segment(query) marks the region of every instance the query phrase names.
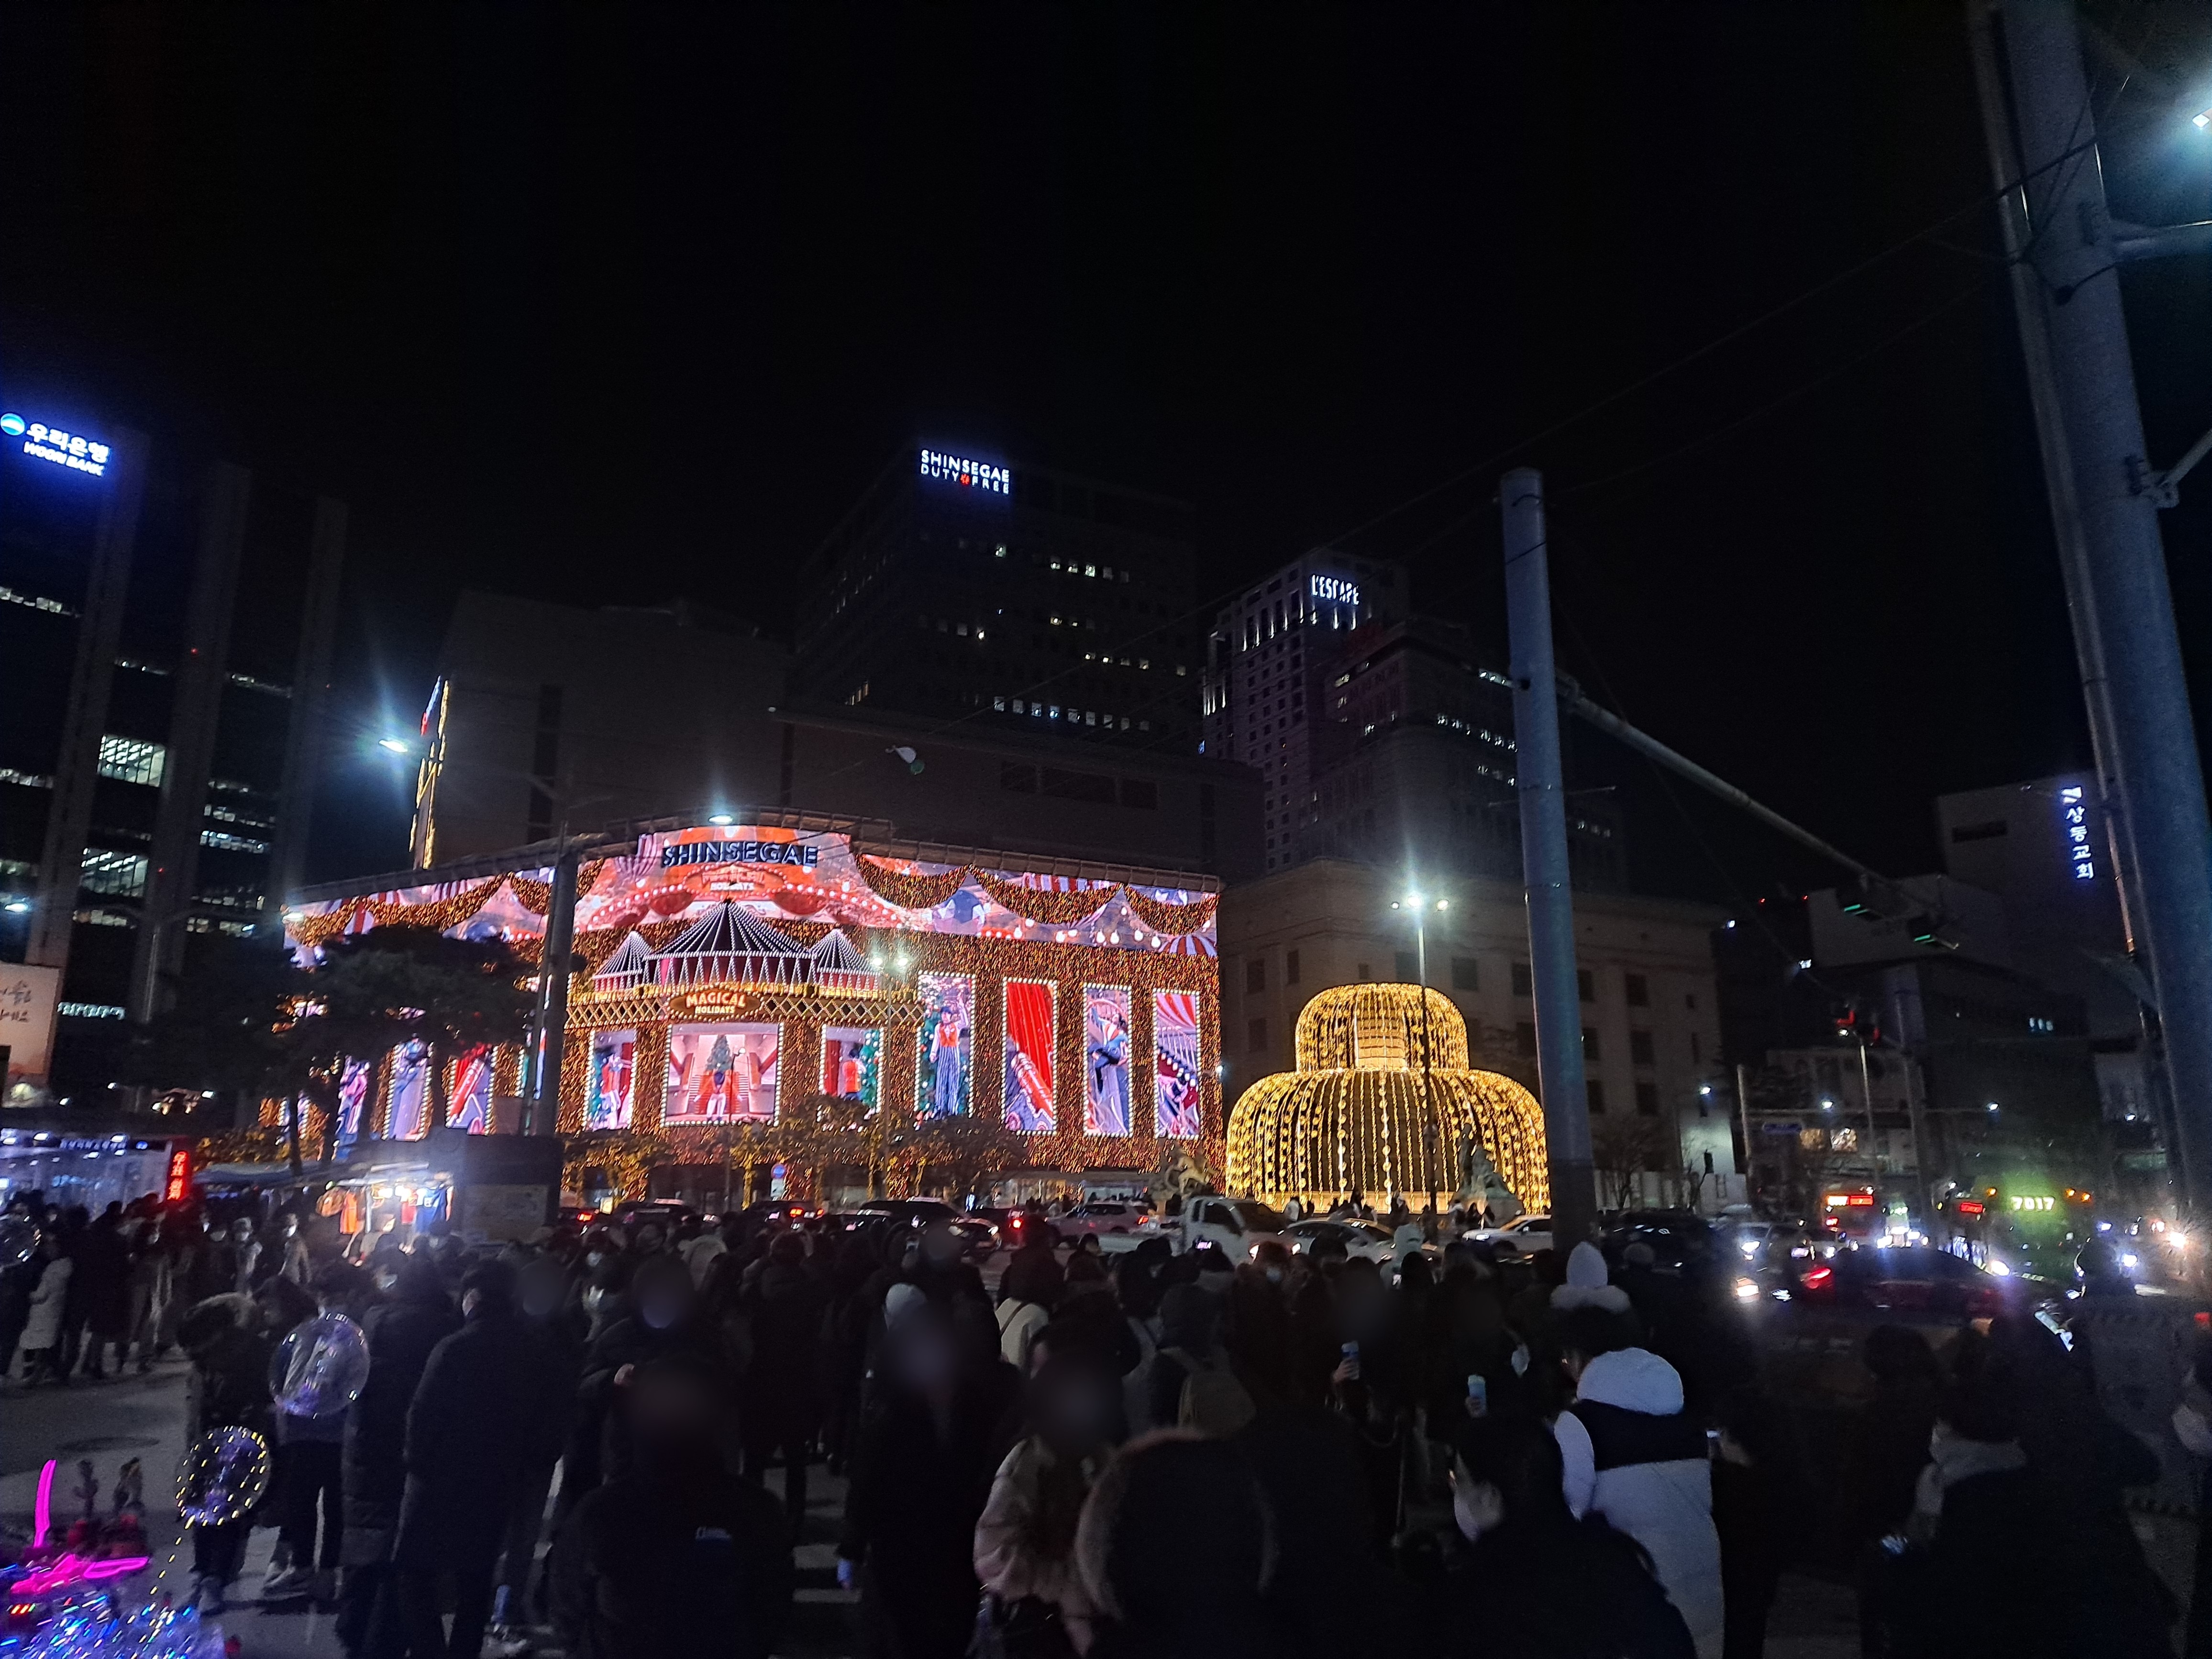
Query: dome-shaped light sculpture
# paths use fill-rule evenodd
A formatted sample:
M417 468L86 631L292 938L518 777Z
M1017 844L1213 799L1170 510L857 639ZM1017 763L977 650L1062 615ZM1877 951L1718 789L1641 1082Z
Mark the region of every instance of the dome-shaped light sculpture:
M1296 1031L1297 1071L1261 1078L1237 1100L1228 1128L1229 1189L1279 1205L1292 1196L1325 1207L1354 1193L1378 1201L1394 1194L1450 1193L1464 1185L1480 1150L1525 1209L1540 1212L1549 1208L1547 1154L1541 1108L1529 1091L1503 1075L1470 1070L1465 1023L1443 994L1408 985L1364 983L1322 991L1301 1011Z

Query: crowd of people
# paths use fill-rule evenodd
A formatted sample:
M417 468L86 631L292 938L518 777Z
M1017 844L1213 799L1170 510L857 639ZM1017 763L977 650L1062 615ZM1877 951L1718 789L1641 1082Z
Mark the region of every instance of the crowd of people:
M1799 1416L1767 1392L1719 1264L1657 1261L1645 1245L1500 1260L1483 1241L1404 1236L1392 1261L1262 1242L1246 1261L1152 1237L1118 1255L1034 1237L983 1272L959 1230L885 1218L608 1224L488 1249L434 1229L348 1259L291 1215L222 1227L151 1206L46 1218L38 1257L7 1285L0 1328L28 1352L32 1382L61 1383L179 1346L192 1363L192 1431L244 1425L272 1444L276 1476L261 1511L194 1531L202 1606L234 1596L251 1527L279 1530L264 1596L330 1601L354 1659L516 1652L544 1625L579 1659L771 1652L787 1620L812 1463L847 1480L835 1556L872 1652L897 1659L1206 1652L1221 1658L1378 1640L1504 1646L1566 1659L1751 1659L1794 1549L1825 1525L1857 1568L1869 1652L2166 1653L2172 1607L2127 1523L2123 1492L2156 1473L2149 1452L2100 1412L2081 1358L2034 1318L2002 1318L1936 1350L1918 1330L1882 1326L1865 1343L1875 1388L1815 1504ZM367 1381L342 1417L288 1418L269 1394L272 1346L318 1310L347 1313L367 1332Z

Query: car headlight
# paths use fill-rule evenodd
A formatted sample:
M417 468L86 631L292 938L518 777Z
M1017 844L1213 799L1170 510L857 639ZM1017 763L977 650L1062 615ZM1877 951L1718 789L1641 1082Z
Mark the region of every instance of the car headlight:
M1733 1292L1739 1301L1756 1301L1760 1294L1759 1285L1755 1279L1747 1276L1736 1279Z
M2002 1261L1992 1257L1985 1264L1985 1271L1991 1274L2000 1277L2010 1276L2010 1268Z

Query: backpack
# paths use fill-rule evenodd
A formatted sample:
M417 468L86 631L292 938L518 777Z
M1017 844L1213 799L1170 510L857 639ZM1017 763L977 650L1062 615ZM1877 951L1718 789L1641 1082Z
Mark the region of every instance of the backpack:
M1256 1415L1256 1407L1249 1391L1223 1358L1202 1359L1179 1346L1159 1351L1175 1358L1187 1371L1179 1395L1177 1425L1213 1438L1227 1438L1249 1424Z

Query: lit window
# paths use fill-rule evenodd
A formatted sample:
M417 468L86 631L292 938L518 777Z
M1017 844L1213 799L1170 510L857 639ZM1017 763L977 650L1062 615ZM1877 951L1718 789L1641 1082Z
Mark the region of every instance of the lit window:
M200 834L200 842L203 847L222 850L264 854L270 850L267 842L218 830L204 830Z
M126 782L159 787L162 783L166 758L165 744L105 734L101 738L95 767L100 775Z
M81 884L85 890L113 896L143 896L149 863L145 855L89 848L82 854Z

